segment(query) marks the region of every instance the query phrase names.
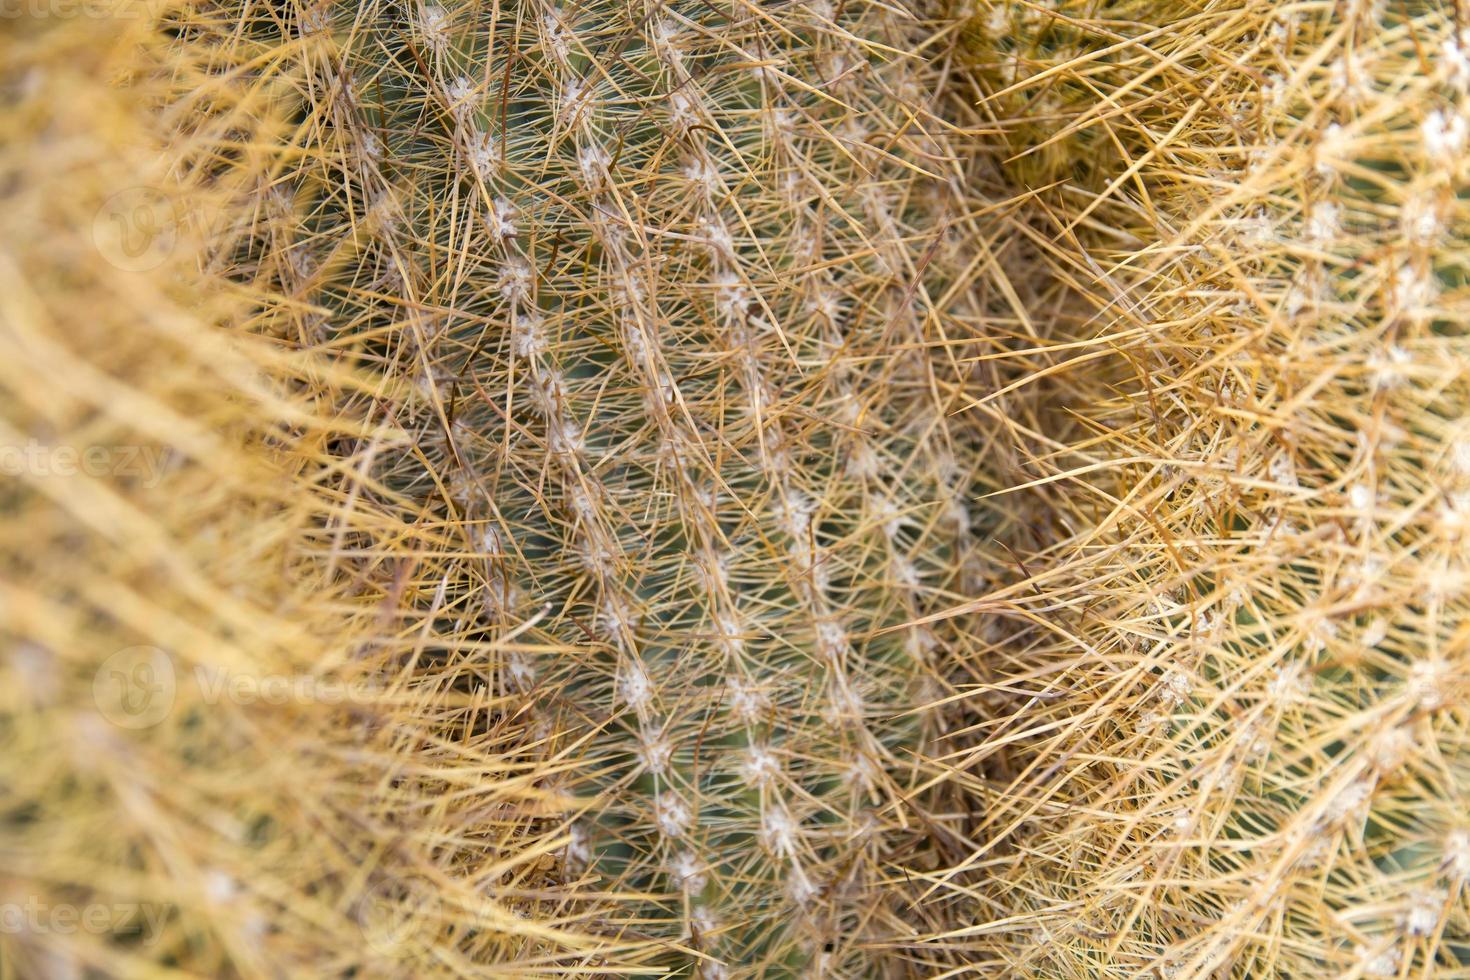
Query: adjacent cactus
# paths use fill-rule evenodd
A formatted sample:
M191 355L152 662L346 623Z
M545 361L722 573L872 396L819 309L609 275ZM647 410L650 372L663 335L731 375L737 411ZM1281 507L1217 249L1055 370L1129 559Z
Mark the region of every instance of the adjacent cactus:
M1465 735L1467 446L1470 364L1467 345L1465 195L1470 40L1445 6L1223 3L1185 11L1156 3L983 5L969 25L974 85L1006 136L1004 173L1039 202L1027 215L1054 280L1022 287L1053 298L1040 338L1007 358L1028 382L1005 394L1032 459L1007 476L1037 529L1010 539L1028 574L962 610L992 612L995 650L987 686L952 725L978 725L964 777L988 803L972 827L977 852L942 878L999 909L1007 929L972 929L935 940L1019 976L1464 976L1470 959L1466 806L1470 771Z
M214 242L199 216L233 215L241 182L254 186L253 148L271 147L280 133L266 87L216 75L207 49L181 49L144 18L54 17L8 20L0 34L0 285L0 427L5 469L0 525L0 967L5 976L401 976L429 950L438 961L493 963L532 957L546 971L588 962L575 920L596 904L545 901L564 799L524 778L525 768L556 766L526 751L518 706L479 685L453 637L426 632L438 612L412 572L433 579L435 531L402 520L403 501L360 492L365 460L395 438L365 412L372 376L246 336L252 312L236 286L200 269L237 223L225 219Z
M983 574L969 499L978 444L949 418L962 406L954 345L973 332L963 314L976 264L944 234L970 223L948 126L933 114L925 26L911 11L815 2L768 7L527 2L306 5L281 18L275 5L243 3L199 15L190 43L217 44L222 63L269 64L300 87L301 145L284 155L236 274L272 292L270 329L287 339L367 363L414 384L384 392L385 412L413 438L415 454L381 454L372 479L421 502L455 559L443 580L443 630L485 642L481 673L502 693L522 692L538 717L535 739L582 760L559 784L589 799L563 853L568 880L634 897L618 929L662 943L662 967L710 975L869 974L913 928L897 908L901 860L913 791L924 783L925 706L946 692L932 661L938 645L965 642L949 627L912 625ZM491 641L514 633L542 652L505 655Z

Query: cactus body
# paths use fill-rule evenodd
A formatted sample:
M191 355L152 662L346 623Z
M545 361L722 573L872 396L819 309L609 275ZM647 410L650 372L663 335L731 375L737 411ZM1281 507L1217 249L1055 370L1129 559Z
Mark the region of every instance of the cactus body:
M949 426L958 376L944 339L955 336L965 268L940 234L962 216L945 125L930 111L926 64L910 50L924 35L912 12L811 3L765 8L527 2L313 7L282 24L243 4L230 42L280 52L283 31L300 37L282 68L300 79L308 149L265 197L251 269L291 301L274 307L281 334L344 351L415 383L386 397L421 454L384 458L376 478L401 493L416 494L459 558L442 586L453 630L493 640L520 628L542 651L489 657L484 679L533 705L541 744L581 760L563 785L590 800L563 854L567 874L639 898L624 929L665 946L664 968L774 976L806 969L859 975L884 956L864 944L907 930L875 886L891 875L926 732L922 707L943 691L930 660L950 627L915 626L976 556L968 496L975 448Z
M1465 556L1465 436L1470 397L1465 298L1468 38L1441 4L1276 5L1242 2L1187 9L1158 4L991 4L969 24L978 87L1005 121L1009 178L1038 193L1037 238L1053 242L1058 315L1016 365L1035 379L1015 394L1031 457L1012 478L1042 517L1041 548L1013 536L1033 578L982 600L1006 619L998 640L1022 654L1004 668L973 719L1012 736L977 743L968 764L995 789L979 832L995 859L945 876L987 894L1019 927L977 941L1017 976L1463 976L1467 931L1464 802L1470 770L1458 697L1464 686ZM1000 688L1051 676L1057 696L1035 703Z

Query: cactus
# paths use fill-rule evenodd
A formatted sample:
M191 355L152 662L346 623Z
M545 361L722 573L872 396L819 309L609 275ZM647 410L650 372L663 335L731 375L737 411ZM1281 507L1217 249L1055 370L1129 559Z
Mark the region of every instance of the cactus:
M143 18L51 17L8 19L0 38L0 197L0 366L0 418L6 471L0 520L0 860L0 958L5 976L404 976L415 962L537 960L545 969L586 964L589 942L576 923L595 903L543 902L564 799L525 779L525 768L557 764L529 755L517 706L477 685L453 636L425 637L433 592L413 588L412 568L434 580L434 531L403 520L403 500L359 493L363 461L395 438L358 409L381 379L249 337L253 309L234 285L207 271L216 248L229 248L239 194L258 177L249 148L273 146L282 131L265 86L216 76L208 49L182 48Z
M974 435L948 418L961 406L957 355L975 264L948 233L971 225L949 126L932 111L926 25L911 12L815 2L770 8L528 3L301 5L287 19L256 3L225 4L190 25L190 43L215 45L221 64L268 64L299 88L300 145L283 154L234 273L266 297L264 330L406 381L383 390L385 409L416 449L379 456L372 482L417 500L448 551L442 628L486 645L481 675L534 711L536 744L581 760L556 784L587 799L561 856L569 887L636 896L605 929L661 944L661 968L704 975L865 974L890 955L881 944L909 934L894 886L905 848L929 846L908 798L927 779L925 707L948 690L932 663L937 647L968 642L952 627L915 625L983 572L968 495L979 460ZM540 652L506 654L493 643L515 634Z
M1465 805L1470 779L1464 734L1467 378L1464 194L1470 42L1448 8L1439 5L1230 3L1185 10L1152 3L982 5L966 29L973 85L1000 120L1002 172L1040 205L1028 213L1054 272L1054 316L1037 343L1007 358L1026 382L1007 393L1029 460L1012 475L1014 507L1037 513L1033 533L1009 536L1028 574L956 611L993 613L996 660L987 684L946 727L983 726L960 769L988 794L974 856L935 877L1004 911L1009 928L935 940L1018 976L1464 976L1469 938Z
M111 37L84 20L26 23L0 41L6 120L0 246L6 428L81 443L127 440L178 453L159 483L26 478L7 491L0 841L14 882L54 901L137 899L173 907L147 949L128 932L70 946L51 935L2 936L4 961L32 973L163 965L204 974L654 973L679 976L1461 975L1470 945L1464 730L1467 425L1463 184L1470 166L1470 36L1438 5L1027 1L978 2L955 13L813 2L755 6L205 0ZM361 679L375 686L350 705L221 706L184 683L173 713L142 734L101 728L84 702L100 661L123 643L159 643L180 667ZM210 231L151 274L109 266L77 231L134 170L213 209Z

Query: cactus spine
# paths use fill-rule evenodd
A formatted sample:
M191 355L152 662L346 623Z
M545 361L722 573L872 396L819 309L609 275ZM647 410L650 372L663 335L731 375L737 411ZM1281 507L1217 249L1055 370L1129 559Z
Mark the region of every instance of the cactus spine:
M1160 4L984 4L969 23L977 89L1002 122L1006 176L1037 196L1036 239L1050 244L1059 314L1010 362L1033 380L1012 394L1028 459L1011 477L1042 534L1012 536L1030 576L971 605L1000 613L998 673L963 723L1007 734L976 743L964 767L993 791L980 827L985 858L945 874L1004 908L1016 928L974 937L974 956L1007 962L1009 976L1447 976L1465 973L1467 754L1460 697L1466 680L1465 442L1470 376L1465 322L1468 42L1454 12L1437 3L1238 4L1183 8ZM1044 675L1054 696L1035 701L1012 691Z
M378 366L415 384L385 397L420 452L384 458L374 480L419 499L458 557L442 586L453 632L493 640L519 630L543 652L493 655L481 668L501 693L520 692L534 708L536 744L582 760L561 784L590 798L563 851L567 877L647 897L629 908L627 929L666 946L663 966L707 973L866 972L885 955L867 945L908 930L879 886L891 874L927 732L923 707L944 691L931 659L952 629L915 626L977 555L967 495L975 448L947 417L959 406L952 355L966 267L938 233L965 218L947 126L932 113L925 61L910 51L926 34L912 11L815 3L761 9L598 3L528 3L314 5L281 23L242 3L217 38L241 60L272 50L303 91L304 145L268 193L249 270L289 300L272 308L280 333Z

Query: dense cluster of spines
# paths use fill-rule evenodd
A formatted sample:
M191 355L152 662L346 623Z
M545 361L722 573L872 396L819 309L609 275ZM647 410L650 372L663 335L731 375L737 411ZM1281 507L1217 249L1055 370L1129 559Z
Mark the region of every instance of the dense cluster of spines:
M951 967L1017 975L1455 975L1469 958L1465 595L1470 506L1463 184L1470 166L1470 35L1436 4L978 3L941 20L915 9L829 4L273 3L223 0L184 6L107 71L160 83L148 141L167 137L165 182L214 207L199 263L128 281L77 245L77 229L120 173L100 138L109 102L71 98L41 127L35 72L0 79L22 139L68 132L82 164L65 177L2 153L15 247L0 250L0 277L44 283L45 303L3 307L16 365L0 373L10 428L93 439L138 422L181 455L158 489L118 481L27 483L13 495L0 588L11 607L0 718L17 750L1 781L12 876L51 896L110 895L44 877L63 866L180 906L153 956L211 973L651 969L683 975L930 975ZM367 703L246 712L183 694L176 717L141 737L109 732L76 708L87 670L122 640L168 645L182 665L355 677L378 685ZM107 951L26 935L4 953L37 970L107 964ZM90 50L69 27L19 52L16 64ZM161 412L118 413L80 379L101 377ZM102 311L75 337L35 343L91 303ZM199 768L234 774L280 750L261 778L199 782ZM191 289L246 302L183 311ZM118 527L75 531L107 501ZM305 872L292 858L313 842L329 846ZM217 430L214 444L179 421L192 414ZM68 64L56 93L88 90ZM67 400L36 395L50 371ZM145 328L107 339L126 315Z
M273 79L240 80L182 14L173 34L131 8L118 18L49 16L9 20L0 40L0 103L4 108L0 274L14 303L0 312L0 423L7 447L27 444L106 463L69 471L8 461L0 537L0 734L0 846L5 869L0 958L8 975L59 977L185 972L203 976L400 975L420 963L524 962L550 970L587 963L573 920L593 907L547 896L562 817L572 802L526 777L564 763L528 749L521 703L492 693L475 668L485 649L454 628L442 588L446 535L416 518L416 502L370 482L373 454L404 452L407 444L371 410L381 376L305 350L328 318L305 298L328 270L345 268L356 238L301 243L292 199L274 188L250 201L287 130ZM273 277L269 305L240 292L253 277ZM296 349L250 335L265 325L281 326Z
M499 693L525 699L532 745L581 757L582 768L555 781L590 800L562 853L565 880L651 896L621 927L670 945L663 965L757 974L804 969L860 975L886 954L864 946L911 932L878 885L900 872L925 747L924 706L945 693L934 650L960 636L948 625L906 626L959 595L961 564L979 554L967 494L976 468L973 437L951 423L961 383L941 343L962 335L969 260L936 242L935 207L966 220L951 132L932 112L927 63L906 52L925 32L913 11L788 3L772 18L741 7L529 3L503 8L478 3L315 5L284 19L256 4L225 5L212 37L241 63L269 51L300 91L301 150L273 180L262 211L287 215L286 234L258 234L238 268L292 298L270 308L278 333L412 382L385 394L386 412L417 451L379 456L372 481L423 501L423 515L462 556L443 570L444 629L484 644L516 631L546 652L493 655L484 669Z
M1016 38L995 31L1024 13L1005 4L977 11L968 31L980 66L970 83L1005 112L1009 177L1046 204L1034 214L1061 311L1038 343L1004 355L1030 379L1011 396L1037 437L1013 481L1047 519L1044 539L1012 538L1029 574L977 604L1002 616L1011 652L972 705L987 738L976 740L965 781L994 800L971 859L944 878L985 888L1017 928L966 938L1026 976L1148 969L1162 975L1399 976L1464 969L1470 922L1463 881L1464 803L1470 772L1459 696L1465 676L1464 422L1469 401L1464 296L1465 77L1459 28L1437 5L1235 5L1187 14L1148 4L1107 7L1085 26L1069 6L1026 7L1045 19ZM1007 690L1051 673L1057 694L1036 701ZM1046 127L1013 113L1024 100L1049 107Z

